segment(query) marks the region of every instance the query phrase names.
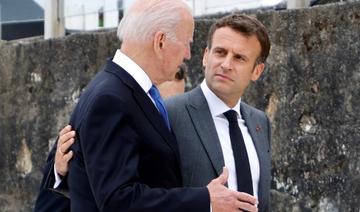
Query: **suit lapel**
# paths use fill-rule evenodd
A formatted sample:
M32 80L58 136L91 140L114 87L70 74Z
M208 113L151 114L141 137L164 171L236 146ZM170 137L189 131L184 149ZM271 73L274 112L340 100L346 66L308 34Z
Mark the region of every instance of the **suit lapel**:
M173 149L179 159L177 143L174 137L165 124L165 123L155 106L151 101L147 95L143 92L143 90L136 89L133 94L136 100L147 118L154 127L170 146Z
M259 160L260 165L263 164L264 157L262 157L265 150L263 145L262 144L260 139L261 135L261 127L260 123L249 109L248 109L244 103L241 103L240 108L241 113L246 125L248 129L254 144Z
M195 129L200 138L200 140L207 153L210 160L218 176L222 173L222 169L224 165L224 161L220 143L218 136L212 116L206 100L199 86L190 92L188 103L186 106L190 116Z
M262 198L262 185L263 179L262 181L262 176L264 176L263 172L264 168L262 166L267 163L265 163L266 157L265 159L266 151L267 151L265 147L267 145L262 144L261 137L262 132L261 125L258 119L254 116L252 111L243 103L241 103L240 108L241 114L249 131L255 147L259 161L260 171L260 176L258 194L258 198Z
M133 92L134 99L138 104L142 111L144 112L145 116L153 126L164 139L174 152L178 161L179 161L179 153L177 143L175 138L172 133L168 129L156 107L144 91L136 81L124 70L119 66L111 61L108 61L107 66L109 67L105 69L119 77L121 81L130 87Z

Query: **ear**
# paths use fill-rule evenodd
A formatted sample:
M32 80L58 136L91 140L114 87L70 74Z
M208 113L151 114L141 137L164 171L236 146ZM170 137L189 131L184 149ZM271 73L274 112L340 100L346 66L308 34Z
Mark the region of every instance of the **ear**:
M254 69L252 73L251 80L254 81L255 81L260 77L264 70L265 66L265 64L263 63L259 63L261 64L257 64Z
M204 51L202 63L203 67L205 67L207 63L209 51L210 50L206 47L205 51Z
M161 31L159 31L155 33L153 41L153 48L156 55L162 58L162 54L166 37L165 38L165 33Z

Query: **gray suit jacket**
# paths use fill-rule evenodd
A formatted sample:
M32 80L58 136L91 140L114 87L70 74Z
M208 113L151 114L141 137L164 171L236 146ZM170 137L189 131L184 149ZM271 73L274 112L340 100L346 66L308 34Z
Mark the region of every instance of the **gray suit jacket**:
M182 95L170 98L165 102L169 115L172 128L177 140L179 147L183 181L183 186L205 186L213 179L217 177L221 174L224 164L224 160L219 139L216 130L207 102L199 85L198 87ZM250 106L242 102L240 108L240 110L254 143L260 163L260 176L258 197L259 203L259 211L269 211L269 204L271 172L270 145L270 128L269 121L265 113Z

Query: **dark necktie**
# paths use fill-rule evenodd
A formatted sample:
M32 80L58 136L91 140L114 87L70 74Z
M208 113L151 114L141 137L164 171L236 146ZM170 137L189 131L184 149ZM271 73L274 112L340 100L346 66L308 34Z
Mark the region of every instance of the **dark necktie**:
M246 148L242 134L238 124L236 111L230 110L224 113L225 117L229 120L229 130L234 159L235 163L236 173L237 177L238 191L247 193L253 195L252 177L247 153Z
M153 99L159 112L161 115L165 123L169 130L170 130L170 124L168 116L168 114L165 107L164 108L164 103L162 99L158 90L154 84L150 89L149 92L150 95Z

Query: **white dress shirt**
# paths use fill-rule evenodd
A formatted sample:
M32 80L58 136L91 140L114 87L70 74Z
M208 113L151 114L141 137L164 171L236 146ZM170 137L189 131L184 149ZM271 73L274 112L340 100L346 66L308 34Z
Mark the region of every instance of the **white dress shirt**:
M215 126L220 142L224 159L225 166L228 168L229 172L228 184L229 188L233 190L237 190L237 181L236 170L231 143L229 131L229 123L223 113L229 110L233 110L237 112L239 126L243 136L249 161L251 172L254 196L257 198L258 196L258 186L260 174L260 168L257 153L254 144L244 120L241 115L240 110L240 106L241 98L237 103L234 108L230 108L220 99L211 91L204 80L201 84L201 88L207 101Z
M139 65L138 65L131 59L123 53L118 49L116 52L112 61L123 68L125 71L131 75L149 97L152 101L156 108L156 106L155 102L152 98L149 93L150 88L152 87L152 83L149 77ZM53 188L57 188L60 184L62 180L56 171L55 166L54 167L55 182Z

